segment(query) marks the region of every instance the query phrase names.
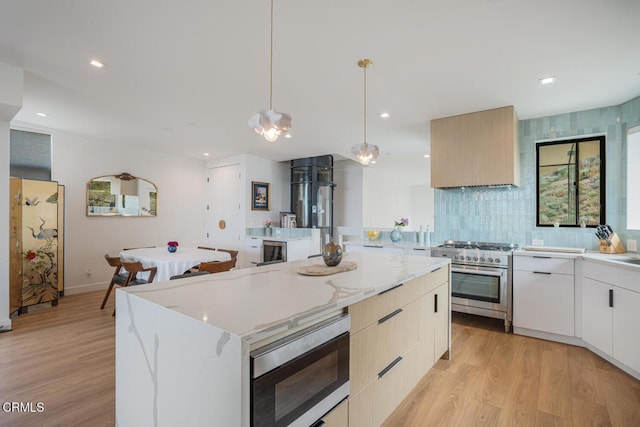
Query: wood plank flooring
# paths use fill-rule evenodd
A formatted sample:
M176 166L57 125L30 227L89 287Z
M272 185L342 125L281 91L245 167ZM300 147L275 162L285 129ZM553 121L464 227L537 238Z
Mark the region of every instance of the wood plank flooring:
M385 423L385 427L398 426L548 426L640 426L640 382L634 379L587 350L581 348L503 333L501 322L454 313L452 361L440 360ZM6 412L0 407L0 426L115 426L115 346L113 308L113 296L103 311L99 309L103 291L63 296L58 306L31 312L13 319L13 331L0 334L0 402L33 402L33 412ZM44 403L44 412L37 412L36 402Z

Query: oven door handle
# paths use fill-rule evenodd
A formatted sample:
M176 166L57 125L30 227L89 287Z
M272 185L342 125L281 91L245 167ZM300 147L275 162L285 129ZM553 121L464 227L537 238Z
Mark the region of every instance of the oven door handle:
M459 268L453 267L451 270L452 273L478 274L487 276L502 277L507 271L501 268L499 272L493 269L488 269L480 267L468 268Z

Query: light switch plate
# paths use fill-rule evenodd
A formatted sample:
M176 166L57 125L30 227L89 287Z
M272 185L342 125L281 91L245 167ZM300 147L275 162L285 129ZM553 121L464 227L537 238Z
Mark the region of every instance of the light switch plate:
M543 246L544 244L544 240L540 239L532 239L532 245L535 246Z
M627 250L631 252L637 252L637 241L633 239L628 239L627 242Z

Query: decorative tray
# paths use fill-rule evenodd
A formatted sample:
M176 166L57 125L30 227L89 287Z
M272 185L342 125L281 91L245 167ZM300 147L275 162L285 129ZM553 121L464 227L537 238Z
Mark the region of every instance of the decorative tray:
M311 276L323 276L330 275L353 270L357 268L357 262L351 262L345 261L337 266L331 267L324 264L318 264L308 265L300 267L297 271L299 274Z

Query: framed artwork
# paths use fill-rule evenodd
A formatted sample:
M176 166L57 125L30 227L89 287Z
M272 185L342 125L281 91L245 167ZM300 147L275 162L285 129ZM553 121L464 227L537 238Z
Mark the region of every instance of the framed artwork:
M270 184L262 182L252 182L252 210L264 210L268 211L270 207Z

